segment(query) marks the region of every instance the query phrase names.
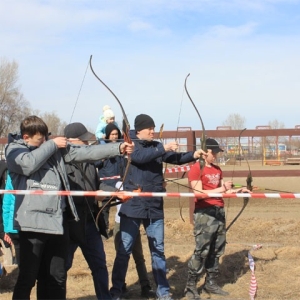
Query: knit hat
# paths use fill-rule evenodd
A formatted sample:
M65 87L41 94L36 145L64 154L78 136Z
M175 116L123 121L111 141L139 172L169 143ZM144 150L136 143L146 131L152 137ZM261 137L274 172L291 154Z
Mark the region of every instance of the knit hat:
M109 105L105 105L104 107L103 105L103 112L108 109L110 109L110 106Z
M103 115L105 120L111 119L111 118L115 117L115 115L113 111L111 110L110 106L106 105L103 108Z
M214 154L225 151L223 150L219 147L219 146L218 142L215 140L211 138L207 138L206 141L206 147L207 149L211 149L213 153L216 153Z
M122 138L121 133L118 127L113 123L110 123L106 126L105 131L105 139L109 139L109 137L111 133L113 130L117 130L118 132L118 139L121 139Z
M76 122L75 123L71 123L66 126L64 130L64 134L66 138L77 138L81 140L82 141L90 141L95 139L95 138L94 134L90 133L82 123Z
M141 115L136 116L134 124L135 130L138 131L148 128L155 127L155 124L153 119L148 115L144 114L139 114Z

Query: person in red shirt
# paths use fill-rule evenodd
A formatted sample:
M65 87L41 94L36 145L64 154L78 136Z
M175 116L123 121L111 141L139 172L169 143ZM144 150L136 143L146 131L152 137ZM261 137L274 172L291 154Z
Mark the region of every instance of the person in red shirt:
M225 296L229 294L218 286L216 280L219 274L219 257L225 252L226 236L226 230L224 204L223 198L219 197L211 197L209 198L195 198L194 223L195 249L193 254L188 263L188 279L184 292L187 299L200 299L197 289L197 283L204 272L206 272L205 284L203 288L207 292ZM221 168L213 163L216 161L218 153L223 151L216 140L209 138L206 141L207 153L204 157L203 167L202 168L200 162L196 162L191 168L188 175L189 184L195 193L231 193L250 192L247 188L232 189L233 181L228 181L224 182Z

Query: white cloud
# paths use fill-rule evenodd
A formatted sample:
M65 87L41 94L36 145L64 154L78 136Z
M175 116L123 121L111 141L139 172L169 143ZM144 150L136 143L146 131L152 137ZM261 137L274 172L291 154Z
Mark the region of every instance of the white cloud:
M248 36L254 33L256 28L257 28L258 24L254 22L252 22L239 26L231 27L224 25L217 25L210 28L209 29L205 34L206 37L219 38L225 39L230 38L238 38Z
M34 107L43 111L56 111L68 123L90 54L94 54L93 63L96 72L121 100L132 125L135 115L144 112L153 116L158 128L164 121L166 130L182 126L198 126L197 118L183 90L184 77L191 72L188 84L190 93L197 105L208 129L217 127L232 111L246 117L249 129L275 118L292 126L298 119L300 87L296 82L300 75L299 53L300 49L298 15L290 8L283 10L284 2L268 1L174 0L139 1L135 0L119 1L45 1L1 1L0 19L1 47L1 54L10 59L15 59L19 63L20 79L24 94ZM91 128L96 127L103 105L108 104L115 110L118 121L121 117L120 110L114 99L104 87L100 85L88 69L73 121L81 121ZM181 98L183 101L183 109L178 123ZM289 19L294 19L293 28L289 23ZM300 1L289 1L290 6Z
M145 22L139 21L133 21L135 22L131 22L128 27L129 27L130 30L135 31L139 31L152 30L153 28L150 24Z
M156 28L151 24L147 22L141 21L132 21L128 26L129 29L133 32L147 32L147 33L159 36L165 36L170 34L171 33L170 30L165 28L161 29Z
M44 3L33 1L5 1L4 7L2 7L1 18L1 22L11 29L19 29L20 27L24 30L30 29L38 31L39 30L50 29L54 31L61 31L63 30L81 26L85 24L90 24L94 22L106 24L109 23L116 23L119 19L118 12L111 9L102 9L95 7L87 8L89 7L79 7L70 4L77 2L75 1L57 1L53 6L50 2Z

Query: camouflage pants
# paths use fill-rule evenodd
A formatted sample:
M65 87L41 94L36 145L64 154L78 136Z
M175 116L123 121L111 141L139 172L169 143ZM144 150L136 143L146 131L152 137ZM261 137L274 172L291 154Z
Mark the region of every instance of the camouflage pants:
M225 215L224 208L213 206L201 209L196 209L194 212L194 233L196 246L193 254L188 264L188 274L199 279L204 269L210 273L219 273L219 257L224 253L225 249L226 238Z

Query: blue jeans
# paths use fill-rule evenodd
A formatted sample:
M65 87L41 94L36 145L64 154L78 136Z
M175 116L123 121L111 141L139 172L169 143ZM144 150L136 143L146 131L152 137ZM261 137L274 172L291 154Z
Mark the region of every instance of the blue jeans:
M74 254L77 248L80 247L92 273L93 281L97 299L111 299L108 286L108 272L106 262L106 257L101 236L97 230L94 222L91 220L86 223L86 243L75 243L71 240L69 245L69 249L68 258L66 264L67 271L71 268L73 260Z
M114 298L121 296L123 284L124 286L130 256L134 244L139 232L140 224L142 223L146 231L150 251L152 260L152 270L157 289L156 293L158 298L169 295L169 284L166 275L166 262L164 252L164 219L145 219L121 217L120 226L121 237L114 264L112 274L112 284L111 293Z
M137 273L138 273L139 281L141 288L146 287L150 287L150 280L149 282L143 251L143 249L140 232L138 232L138 234L132 248L132 255L135 262ZM120 223L115 222L114 231L114 237L115 249L117 252L117 250L119 246L120 238Z

